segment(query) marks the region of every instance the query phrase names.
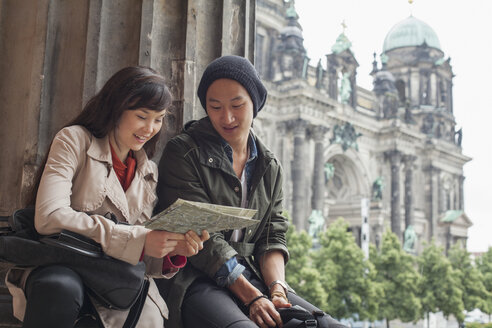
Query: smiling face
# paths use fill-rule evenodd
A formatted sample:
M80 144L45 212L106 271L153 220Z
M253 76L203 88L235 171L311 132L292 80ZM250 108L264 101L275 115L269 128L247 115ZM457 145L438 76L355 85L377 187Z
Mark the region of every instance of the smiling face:
M239 147L246 147L249 134L253 119L253 103L247 91L239 82L229 79L218 79L211 84L206 93L206 107L208 115L214 128L221 136L225 140L234 148Z
M122 162L124 162L130 150L137 151L141 149L147 141L151 139L160 131L166 110L156 111L144 108L140 108L133 110L125 110L122 114L116 126L110 133L110 141L113 148Z

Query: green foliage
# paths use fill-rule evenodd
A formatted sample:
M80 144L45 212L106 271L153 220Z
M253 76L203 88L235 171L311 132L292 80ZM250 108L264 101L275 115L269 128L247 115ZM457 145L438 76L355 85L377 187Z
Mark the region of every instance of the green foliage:
M287 264L286 268L286 272L288 275L297 276L300 274L301 269L306 267L309 265L310 259L309 259L312 246L312 238L304 231L297 232L293 224L291 224L287 232L287 243L290 255L290 258Z
M322 273L321 278L321 283L324 289L327 293L327 306L326 311L336 318L345 318L354 317L357 313L359 319L371 319L375 318L378 308L378 302L382 295L382 290L373 281L375 277L375 271L371 263L365 260L362 250L358 247L351 233L347 231L348 225L343 219L339 219L333 223L325 233L321 234L320 239L321 248L316 253L313 259L315 268Z
M377 275L376 281L383 287L385 297L382 298L379 307L379 311L378 318L390 321L395 319L399 319L404 322L416 321L419 318L421 307L420 301L417 295L418 289L419 276L414 267L414 258L402 250L401 244L397 236L388 229L383 235L382 245L379 253L373 249L370 258L376 267Z
M470 323L466 323L466 328L492 328L492 323L483 324L481 323L472 322Z
M483 283L483 277L481 272L473 265L468 252L461 245L457 243L450 250L448 257L452 265L456 272L462 291L462 300L466 311L471 311L476 308L478 308L485 312L488 310L488 304L487 300L490 296Z
M435 245L433 240L424 250L418 259L421 278L420 290L419 292L423 313L426 313L442 311L445 316L452 314L457 318L458 322L463 322L464 318L463 312L464 308L462 297L462 292L459 286L460 281L456 271L452 267L450 262L443 254L442 248Z
M456 246L451 249L448 258L443 255L443 250L432 241L417 258L403 251L398 237L388 230L384 233L380 251L370 244L370 259L365 261L363 252L356 243L352 233L347 231L348 225L343 219L339 219L319 236L320 248L312 250L312 238L304 231L297 232L292 224L288 229L287 238L290 255L290 259L286 267L286 281L302 297L336 318L353 318L357 320L368 320L385 319L389 321L398 319L404 322L414 321L430 313L442 311L445 316L454 315L460 323L464 320L463 310L477 308L486 313L492 313L492 248L478 260L475 268L466 250ZM467 322L466 327L474 325Z
M482 275L483 280L483 284L486 290L488 291L489 295L485 301L486 305L482 311L489 314L492 314L492 247L490 247L487 252L478 259L477 264L478 269Z
M326 301L327 297L327 294L323 287L321 283L321 276L319 272L314 268L311 267L301 268L300 275L301 279L299 280L297 285L295 289L297 293L305 299L312 304L316 305L319 309L326 309L327 305Z
M290 259L286 267L286 282L295 290L297 294L318 307L322 309L326 308L326 293L321 284L321 275L316 269L312 267L311 255L312 239L305 231L297 232L294 226L290 225L287 235L287 241L290 255Z

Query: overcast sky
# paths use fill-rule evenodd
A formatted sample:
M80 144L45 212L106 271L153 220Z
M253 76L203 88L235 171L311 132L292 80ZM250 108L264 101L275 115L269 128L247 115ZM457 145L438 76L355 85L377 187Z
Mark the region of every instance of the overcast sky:
M458 128L463 127L463 153L474 159L465 166L465 211L474 224L469 231L468 251L486 251L492 244L492 149L492 83L488 82L492 79L492 1L488 0L417 0L411 5L405 0L295 0L296 7L303 30L304 44L311 59L311 65L315 65L320 57L324 63L326 54L331 53L331 47L342 30L341 24L344 20L347 27L345 33L352 43L352 50L359 64L357 79L360 86L372 90L372 78L368 75L372 68L373 53L381 54L384 37L394 25L411 15L430 25L436 33L446 57L450 57L455 76L453 89L454 111Z

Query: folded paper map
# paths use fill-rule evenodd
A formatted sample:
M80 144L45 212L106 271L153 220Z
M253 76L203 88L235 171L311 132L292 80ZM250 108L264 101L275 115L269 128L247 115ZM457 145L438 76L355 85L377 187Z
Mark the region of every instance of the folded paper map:
M225 230L240 229L257 223L260 221L252 219L257 210L227 206L190 201L181 199L177 199L174 203L164 210L151 218L151 220L144 225L151 230L164 230L179 233L184 233L190 230L194 230L200 235L202 230L206 230L210 233Z

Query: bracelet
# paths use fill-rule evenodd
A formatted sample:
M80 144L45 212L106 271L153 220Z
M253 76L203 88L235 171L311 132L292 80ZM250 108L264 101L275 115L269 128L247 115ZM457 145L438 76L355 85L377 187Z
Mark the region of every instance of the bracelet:
M283 288L286 295L287 295L288 288L286 284L283 280L275 280L269 285L268 289L270 292L274 285L278 284Z
M273 298L273 297L277 296L282 298L287 302L288 302L288 298L287 297L284 293L277 291L278 292L273 292L271 295L272 300Z
M257 296L250 301L249 303L245 303L245 306L248 308L255 302L261 298L269 299L268 298L266 295L260 294L262 295Z

